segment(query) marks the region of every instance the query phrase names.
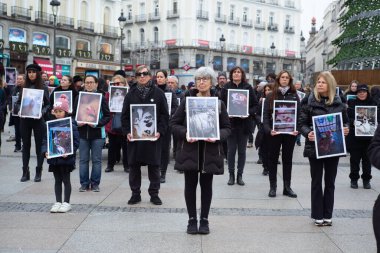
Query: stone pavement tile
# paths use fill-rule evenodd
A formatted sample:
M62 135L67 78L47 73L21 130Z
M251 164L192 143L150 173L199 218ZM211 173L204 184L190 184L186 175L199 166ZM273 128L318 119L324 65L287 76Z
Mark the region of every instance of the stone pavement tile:
M375 238L373 234L357 234L345 235L341 235L331 234L333 235L329 235L330 239L345 253L355 253L360 252L371 253L375 253L377 252Z
M270 200L268 196L266 199L250 199L238 198L240 199L234 198L222 198L224 199L217 198L213 198L212 203L212 208L246 208L269 209L302 209L297 199L291 199L282 195L282 193L277 197Z
M74 229L48 228L50 229L32 228L0 228L0 248L5 250L6 249L12 249L10 250L18 249L20 252L33 250L39 252L46 250L53 250L58 251L65 242L72 234L74 231Z
M19 252L26 253L55 253L58 251L56 250L44 250L40 249L36 250L28 249L12 249L6 248L2 249L0 245L0 253L21 253Z
M83 230L75 232L73 236L68 240L59 252L62 253L71 253L106 252L157 253L161 252L165 253L169 252L188 253L201 253L201 236L195 235L188 235L184 232L178 233L153 233L149 232L123 231L118 231L114 232L106 231Z

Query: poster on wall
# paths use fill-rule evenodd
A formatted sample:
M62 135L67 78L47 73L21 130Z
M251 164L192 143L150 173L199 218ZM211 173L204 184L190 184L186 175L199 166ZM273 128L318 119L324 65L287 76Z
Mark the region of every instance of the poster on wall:
M9 31L9 41L16 42L24 42L25 44L26 40L25 35L25 31L17 28L10 28Z
M44 33L40 33L36 32L34 33L33 34L33 39L32 37L33 42L33 46L34 45L48 46L48 35Z

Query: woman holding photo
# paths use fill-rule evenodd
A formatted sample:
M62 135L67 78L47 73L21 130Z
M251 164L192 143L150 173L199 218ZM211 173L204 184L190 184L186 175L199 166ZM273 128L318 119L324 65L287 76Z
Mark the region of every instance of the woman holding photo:
M339 157L331 157L316 159L315 140L315 134L312 127L312 117L322 115L334 113L342 113L343 125L345 126L343 130L345 137L349 132L346 106L336 94L336 81L333 75L329 72L323 72L318 75L316 84L313 91L306 97L302 100L301 109L301 113L298 124L301 133L306 139L304 151L304 157L308 157L310 165L311 179L311 216L316 226L331 226L334 201L335 180L337 173L337 169L339 161ZM323 192L322 187L323 171L325 171L324 180L325 187Z
M186 102L184 99L181 103L170 122L173 134L178 140L176 155L175 170L184 171L185 183L185 199L189 218L187 230L188 234L209 234L209 227L208 216L212 198L212 187L213 175L219 175L224 173L224 164L223 143L231 132L231 128L225 104L220 101L219 106L219 120L220 140L208 139L204 141L198 141L187 138ZM196 87L185 94L189 96L204 97L217 97L215 90L210 90L216 83L216 78L213 70L208 67L201 67L195 73ZM200 225L198 230L197 223L196 196L198 180L201 188L201 202Z
M297 110L296 120L298 119L299 111L299 98L295 87L293 84L293 79L288 71L283 70L276 77L272 93L269 94L265 100L264 104L263 121L264 132L268 137L268 146L271 147L271 152L268 153L268 164L270 188L268 196L271 197L276 197L277 181L277 167L281 147L282 149L283 179L283 194L292 198L296 198L297 196L291 188L292 161L294 148L298 131L294 131L287 134L281 134L273 130L273 120L274 102L275 100L290 101L295 101Z
M51 109L53 109L52 107L54 103L54 93L56 92L67 91L71 91L72 95L71 99L72 103L75 101L79 93L78 92L75 88L72 77L68 75L63 75L61 79L60 84L58 87L54 89L50 96L50 101ZM72 114L72 113L73 112L69 113Z
M101 160L102 156L102 149L106 138L105 131L105 126L110 119L110 113L107 101L102 91L98 91L98 79L94 76L89 75L84 78L84 91L91 93L101 93L102 97L97 125L93 124L88 124L78 123L78 129L80 137L79 153L80 159L79 171L80 173L80 182L81 186L79 189L80 192L84 192L90 189L94 192L100 192L99 186L101 178L101 168L102 164ZM90 178L89 176L89 170L90 152L91 153L92 169ZM76 109L78 105L79 95L75 102L75 107L73 111L77 113Z
M18 108L20 108L22 99L23 88L34 89L39 89L44 91L43 95L43 99L41 113L41 117L38 119L30 118L26 118L20 117L20 127L21 135L23 146L22 154L23 166L22 168L23 172L22 177L20 181L23 182L30 180L29 164L30 156L31 140L32 130L34 136L37 161L36 172L34 180L36 182L41 182L42 169L44 158L43 154L41 152L42 140L45 133L45 123L44 118L50 105L48 88L44 84L41 75L41 67L36 64L31 64L26 67L27 73L25 82L20 91L18 100L16 103Z

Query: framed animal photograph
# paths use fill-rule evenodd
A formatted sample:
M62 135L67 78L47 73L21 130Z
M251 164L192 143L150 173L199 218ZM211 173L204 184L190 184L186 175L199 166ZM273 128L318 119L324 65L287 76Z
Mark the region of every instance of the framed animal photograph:
M16 68L12 67L5 67L5 71L6 81L7 85L15 85L16 83L17 73Z
M110 86L109 95L110 95L109 100L109 104L110 112L122 112L123 105L124 101L124 99L129 90L129 87L121 86Z
M169 116L171 115L171 111L172 97L172 93L170 92L165 92L165 96L167 101L168 106Z
M24 118L32 118L37 119L41 118L42 114L41 110L43 102L44 90L38 89L36 89L24 88L22 92L22 96L20 112L20 116Z
M344 135L343 128L342 113L334 113L332 114L328 114L317 116L313 116L312 119L313 126L315 138L315 147L317 159L346 155L346 148Z
M306 95L306 93L302 92L297 90L297 94L299 98L300 102Z
M73 105L72 96L72 92L71 90L69 91L58 91L54 92L54 105L58 99L62 97L64 97L68 100L69 108L69 113L72 113L73 107L72 109Z
M227 100L227 111L230 117L245 117L249 116L249 90L232 89L228 89Z
M297 113L297 103L296 101L274 100L273 119L273 130L281 134L291 134L296 131Z
M200 140L213 139L218 140L220 139L219 118L219 105L217 97L187 97L186 101L187 137L191 139Z
M88 92L80 92L79 94L78 103L75 120L79 123L84 124L88 124L97 125L99 120L99 116L102 98L102 94L98 93Z
M72 120L70 116L65 118L47 121L47 145L48 145L47 149L48 159L65 156L66 155L73 155L73 139Z
M355 120L354 124L355 130L355 136L374 136L378 124L377 121L377 106L355 106Z
M153 141L157 140L156 136L157 130L157 125L156 104L130 104L130 118L132 141L146 141L150 140Z

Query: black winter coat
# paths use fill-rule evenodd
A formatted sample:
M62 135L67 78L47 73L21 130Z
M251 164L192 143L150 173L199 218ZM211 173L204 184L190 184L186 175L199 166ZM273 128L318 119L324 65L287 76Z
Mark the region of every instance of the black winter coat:
M378 169L380 169L380 158L379 160L380 154L380 124L379 124L376 131L371 143L368 149L367 153L370 161L372 165Z
M106 138L105 129L105 125L109 122L110 118L110 111L107 100L105 97L105 95L102 91L98 91L95 93L101 93L102 95L101 106L99 116L98 124L94 127L89 126L88 124L78 127L79 132L81 140L82 139L90 140L93 139L101 139ZM75 100L75 101L73 109L73 113L77 114L76 113L78 104L79 96L79 94Z
M130 106L133 104L156 104L156 111L157 131L161 136L165 135L168 129L169 120L168 107L164 92L159 88L154 85L150 91L144 99L140 97L139 92L136 85L131 87L124 100L121 119L124 136L131 133L131 123ZM128 142L128 146L127 150L128 156L128 164L132 166L135 165L150 165L159 166L161 162L161 137L156 141L138 141Z
M354 149L359 150L357 149L367 148L371 141L372 137L368 136L369 137L361 136L355 136L355 129L354 125L355 117L355 106L377 106L376 104L368 94L368 96L366 100L353 99L348 100L348 105L347 112L349 120L349 128L350 128L348 136L346 138L346 142L347 150L351 152ZM379 121L379 116L377 118ZM377 112L379 113L379 109Z
M170 119L174 114L179 105L177 98L176 93L170 89L169 88L166 84L162 85L157 85L157 87L161 89L164 93L172 93L172 98L170 111Z
M264 103L264 107L263 124L265 134L270 135L271 131L273 128L273 106L271 105L272 101L272 97L273 95L271 92L266 98ZM289 88L289 90L283 95L279 90L277 96L277 100L294 101L298 102L297 103L297 116L296 118L298 121L300 113L299 98L296 92L292 93Z
M258 102L257 98L253 89L251 85L247 83L241 83L238 85L232 82L227 82L224 86L221 91L221 99L227 107L228 94L228 90L231 89L244 89L249 90L249 117L247 118L238 118L236 117L230 118L231 126L232 129L240 129L245 132L243 133L249 134L253 132L253 122L255 119L255 114L257 110Z
M342 112L343 126L348 128L348 119L346 106L341 100L339 96L335 96L333 103L330 105L325 104L326 99L323 98L318 102L312 92L301 101L301 113L298 122L298 128L300 132L306 139L305 143L304 154L303 152L304 157L316 158L315 144L314 141L309 141L308 136L309 132L313 131L312 117L322 115Z
M220 103L219 123L220 133L220 140L213 143L202 141L198 141L191 143L187 142L186 137L187 130L186 109L186 99L184 99L170 121L170 125L172 129L172 133L178 139L176 154L175 169L181 171L202 171L202 173L207 173L219 175L224 173L224 156L222 142L225 141L231 132L231 127L226 108L222 100ZM196 96L199 90L193 89L188 93L191 96ZM217 96L214 91L210 96Z

